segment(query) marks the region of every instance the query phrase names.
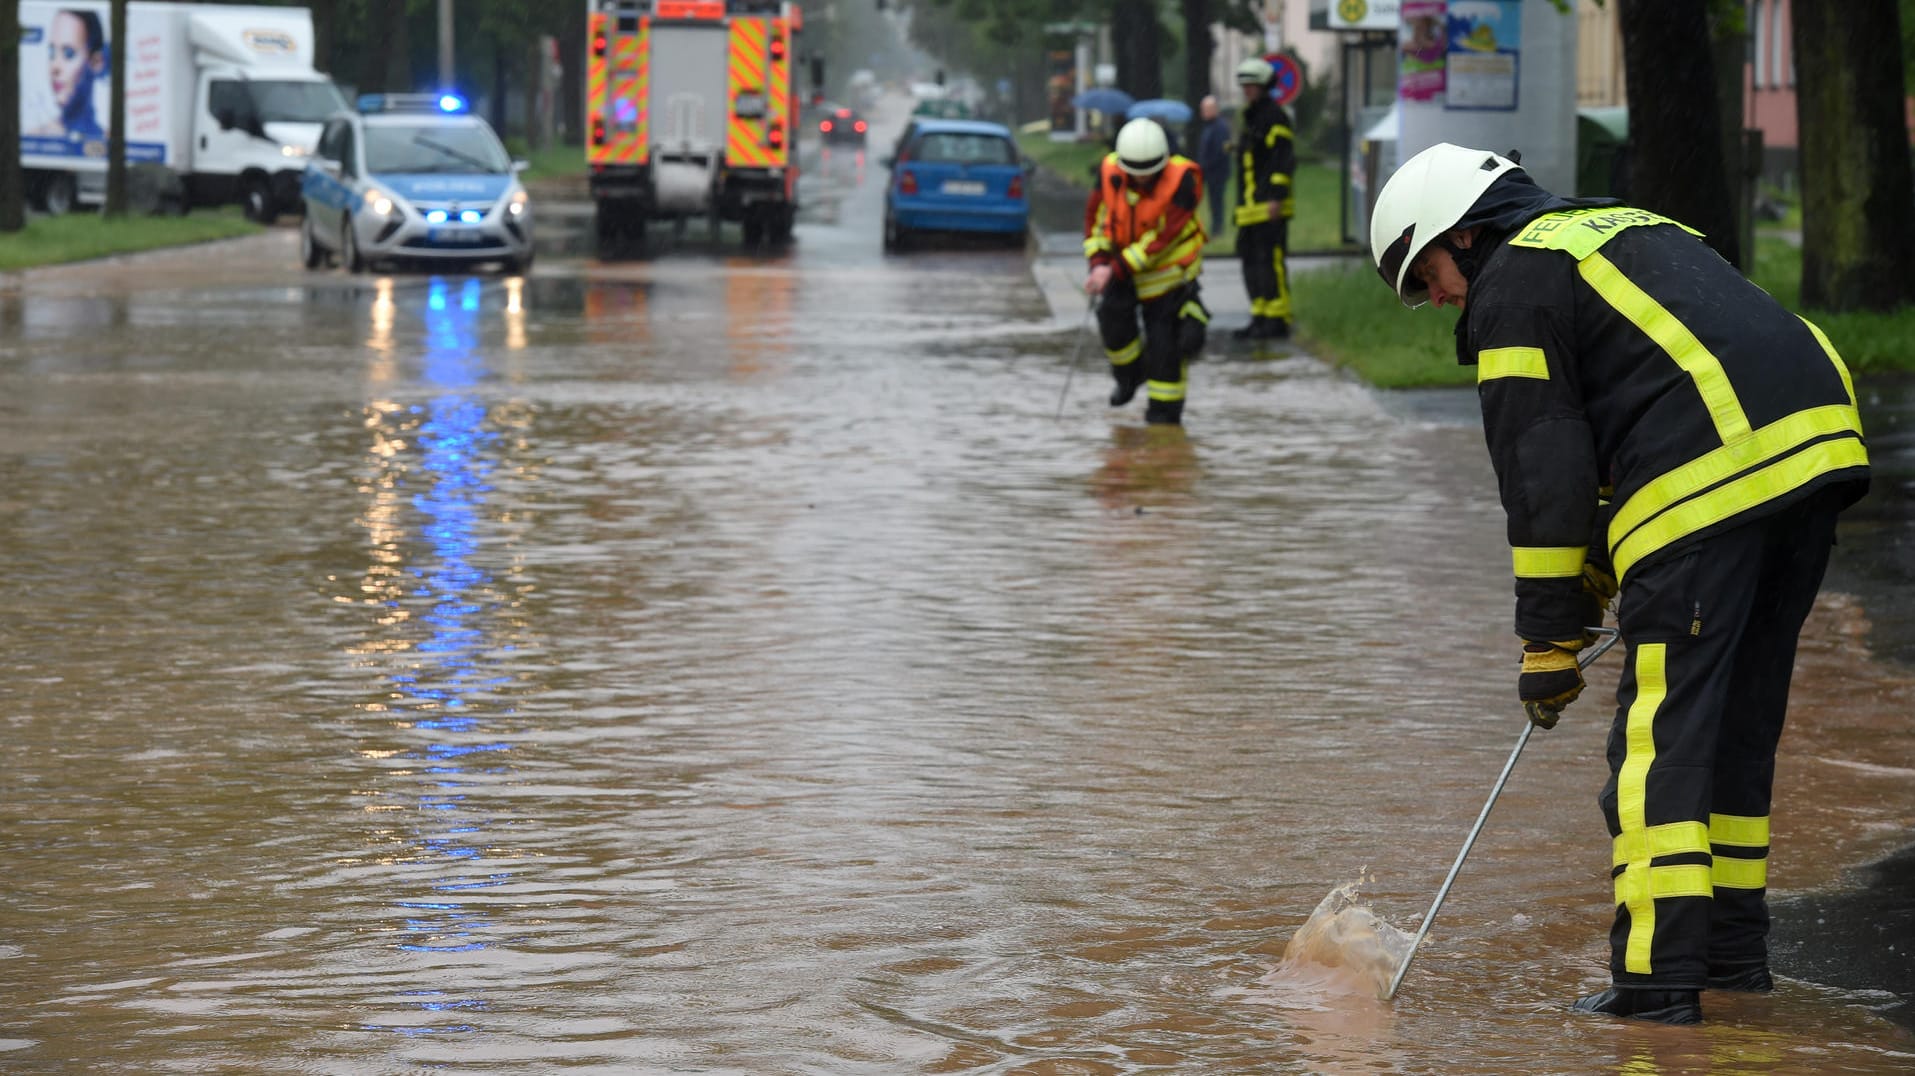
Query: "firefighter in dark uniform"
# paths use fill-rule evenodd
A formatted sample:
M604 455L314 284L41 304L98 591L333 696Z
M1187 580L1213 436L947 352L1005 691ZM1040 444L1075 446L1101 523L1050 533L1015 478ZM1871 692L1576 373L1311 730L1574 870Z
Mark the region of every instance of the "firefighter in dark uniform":
M1180 424L1186 395L1188 361L1202 348L1208 315L1200 300L1198 283L1206 234L1197 215L1203 188L1201 171L1193 161L1171 154L1166 133L1154 120L1132 119L1118 133L1115 151L1104 158L1086 208L1084 251L1090 265L1086 291L1102 298L1097 311L1100 333L1116 384L1109 399L1113 407L1129 403L1141 384L1147 391L1146 422L1154 424Z
M1240 127L1239 198L1233 214L1238 230L1237 249L1251 306L1252 321L1232 334L1241 339L1280 339L1289 336L1293 305L1286 263L1288 223L1294 212L1293 178L1296 162L1293 128L1288 112L1272 96L1273 67L1262 58L1252 57L1239 64L1236 77L1245 101Z
M1380 272L1406 305L1458 306L1457 357L1477 367L1480 402L1513 550L1517 634L1524 642L1517 692L1534 724L1548 729L1584 686L1575 657L1619 583L1618 627L1629 650L1608 745L1609 778L1599 799L1612 839L1611 988L1576 1000L1573 1010L1676 1023L1699 1022L1701 989L1768 991L1766 888L1771 784L1798 634L1823 578L1839 512L1866 492L1869 466L1850 374L1821 330L1776 303L1677 221L1606 200L1566 200L1538 187L1511 157L1441 143L1414 155L1386 184L1373 211L1371 245Z

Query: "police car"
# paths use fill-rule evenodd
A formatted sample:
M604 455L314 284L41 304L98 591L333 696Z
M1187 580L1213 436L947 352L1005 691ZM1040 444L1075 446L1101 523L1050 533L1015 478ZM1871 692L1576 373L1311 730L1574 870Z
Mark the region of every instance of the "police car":
M519 169L485 120L469 114L462 98L450 95L369 95L360 97L358 113L338 113L328 120L303 174L301 192L307 207L301 227L301 257L307 268L317 268L334 259L355 274L378 262L401 261L468 264L499 261L508 272L524 271L533 261L533 220L528 196L516 175Z

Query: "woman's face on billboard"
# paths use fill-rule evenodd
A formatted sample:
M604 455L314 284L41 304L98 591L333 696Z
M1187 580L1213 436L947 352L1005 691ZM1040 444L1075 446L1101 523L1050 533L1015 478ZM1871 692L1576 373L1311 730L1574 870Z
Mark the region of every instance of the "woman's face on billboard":
M54 96L62 107L68 104L79 82L83 70L91 59L85 23L80 17L70 12L60 12L53 21L49 33L49 70L51 86Z

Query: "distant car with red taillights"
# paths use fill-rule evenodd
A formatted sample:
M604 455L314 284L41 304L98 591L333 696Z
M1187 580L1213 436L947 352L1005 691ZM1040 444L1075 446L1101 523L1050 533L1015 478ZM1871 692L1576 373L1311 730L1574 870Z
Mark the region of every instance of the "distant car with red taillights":
M818 128L820 135L826 144L851 144L861 147L866 144L869 123L854 109L843 106L823 111L818 117Z

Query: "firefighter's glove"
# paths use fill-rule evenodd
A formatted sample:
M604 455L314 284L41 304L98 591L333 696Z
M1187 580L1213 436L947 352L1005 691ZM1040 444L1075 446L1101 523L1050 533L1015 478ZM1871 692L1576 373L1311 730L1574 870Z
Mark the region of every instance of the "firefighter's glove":
M1581 639L1565 643L1525 642L1518 686L1519 696L1532 723L1540 728L1549 729L1555 726L1562 710L1579 696L1585 686L1575 653L1583 645Z
M1088 294L1099 295L1105 290L1113 274L1113 266L1107 262L1093 267L1088 274L1085 284L1085 289Z
M1582 584L1583 592L1593 604L1605 611L1610 608L1619 591L1619 583L1607 565L1592 559L1585 560L1582 570Z

